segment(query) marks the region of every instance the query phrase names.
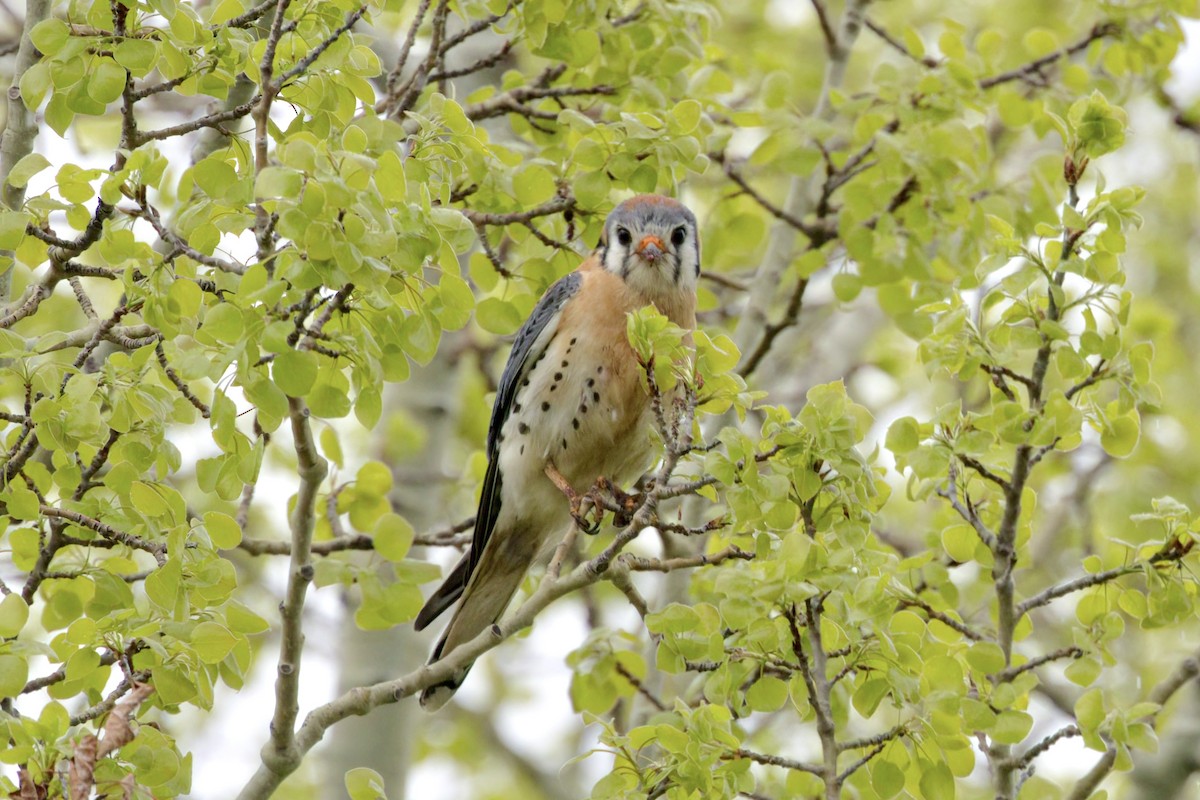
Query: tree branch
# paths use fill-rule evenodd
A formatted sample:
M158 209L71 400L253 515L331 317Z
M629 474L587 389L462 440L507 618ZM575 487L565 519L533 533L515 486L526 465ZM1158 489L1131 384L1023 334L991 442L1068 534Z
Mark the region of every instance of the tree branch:
M1185 555L1187 551L1173 540L1146 560L1080 577L1063 583L1054 585L1023 601L1016 608L1018 619L1031 610L1048 604L1054 600L1077 591L1106 583L1121 577L1143 571L1146 566L1177 561Z
M782 219L770 230L766 251L750 286L745 312L739 321L733 337L741 352L765 353L762 347L753 345L766 335L771 324L767 314L784 281L788 267L793 263L796 229ZM836 38L836 45L831 48L818 100L812 115L816 120L829 121L835 113L830 98L842 85L853 47L861 28L863 15L870 0L847 0ZM780 211L791 219L800 220L815 207L816 179L797 177L792 179ZM746 374L744 365L761 362L763 355L754 355L754 362L744 358L738 369L741 374ZM792 296L797 309L804 290L798 286Z
M304 639L302 621L306 592L314 576L311 554L312 539L316 521L316 502L319 489L328 472L327 462L318 453L310 426L308 410L301 399L289 398L289 415L297 460L297 473L300 483L289 524L291 535L291 550L287 588L281 608L281 639L277 670L274 713L272 718L270 740L262 752L262 765L280 780L297 766L304 751L297 746L295 728L298 711L299 676Z
M40 514L45 517L63 519L76 525L93 531L109 541L117 543L152 554L158 562L160 566L166 562L166 545L159 542L153 542L117 529L107 524L78 512L42 504L39 509Z
M1041 75L1044 68L1064 58L1072 56L1088 47L1091 43L1100 39L1117 36L1123 31L1117 22L1108 21L1096 24L1087 35L1074 43L1014 69L1003 72L991 77L982 79L978 83L979 87L985 90L1015 80L1028 80L1035 75Z
M40 23L50 18L51 0L26 0L23 26L9 90L5 128L0 140L0 196L5 208L11 211L19 210L24 203L25 189L8 183L8 178L12 170L20 160L31 153L38 131L34 116L27 108L20 92L20 82L25 73L38 62L41 56L32 42L30 32ZM0 271L0 306L7 304L10 296L13 270L9 268ZM0 254L12 258L13 252L7 251Z
M804 772L818 776L823 776L823 766L794 760L774 755L759 753L742 748L738 748L730 753L730 758L744 758L761 764L782 767L791 770Z

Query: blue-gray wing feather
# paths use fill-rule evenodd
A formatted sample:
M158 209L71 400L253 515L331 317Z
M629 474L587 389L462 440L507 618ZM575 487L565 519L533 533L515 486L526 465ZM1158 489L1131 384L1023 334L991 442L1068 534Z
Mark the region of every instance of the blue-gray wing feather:
M455 601L465 589L494 530L501 508L502 477L499 470L500 433L511 412L517 392L528 371L541 357L551 337L541 337L571 297L577 293L582 283L582 275L574 271L553 284L542 297L518 332L499 383L490 421L487 442L488 464L483 483L470 551L441 586L428 600L418 616L414 627L421 630Z

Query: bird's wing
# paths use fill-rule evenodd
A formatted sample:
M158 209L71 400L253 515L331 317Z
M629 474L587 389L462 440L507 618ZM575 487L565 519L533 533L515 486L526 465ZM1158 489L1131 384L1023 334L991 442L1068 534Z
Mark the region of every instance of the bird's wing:
M547 290L517 334L505 368L500 380L490 422L487 442L488 464L475 523L467 579L477 565L498 517L501 504L501 476L499 472L499 456L500 434L511 411L518 388L529 371L542 355L555 335L563 308L582 286L582 275L578 271L569 274L558 281Z
M502 477L499 468L500 434L512 408L518 388L529 371L545 351L556 332L563 307L578 291L583 282L580 272L573 272L558 281L547 290L517 334L499 384L492 412L487 441L488 464L483 483L470 550L424 605L414 624L417 631L423 629L462 595L489 541L500 513Z

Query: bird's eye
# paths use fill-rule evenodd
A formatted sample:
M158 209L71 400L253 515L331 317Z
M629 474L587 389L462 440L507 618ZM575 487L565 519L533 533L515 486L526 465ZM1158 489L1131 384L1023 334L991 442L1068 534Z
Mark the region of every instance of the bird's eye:
M681 226L674 229L671 235L671 241L674 246L678 248L678 247L682 246L686 239L686 227Z
M629 230L624 227L617 227L617 238L619 243L623 246L629 246L632 242L632 236Z

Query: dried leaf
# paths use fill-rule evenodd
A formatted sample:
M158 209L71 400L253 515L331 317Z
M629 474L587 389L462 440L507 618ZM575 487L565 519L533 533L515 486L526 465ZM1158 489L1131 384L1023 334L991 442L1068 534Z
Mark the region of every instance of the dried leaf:
M19 791L11 794L10 797L19 800L44 800L48 796L48 792L45 786L35 784L32 779L28 771L24 766L19 769ZM45 779L49 781L49 776Z
M135 736L130 720L140 705L153 691L153 686L149 684L137 684L126 697L113 708L104 724L104 737L99 749L99 757L103 757L115 751L132 740Z
M118 785L123 789L123 800L133 800L137 784L134 775L131 773L125 776Z
M87 734L76 744L74 755L70 761L69 772L69 791L71 800L88 800L93 786L93 777L98 754L98 738L91 734Z

